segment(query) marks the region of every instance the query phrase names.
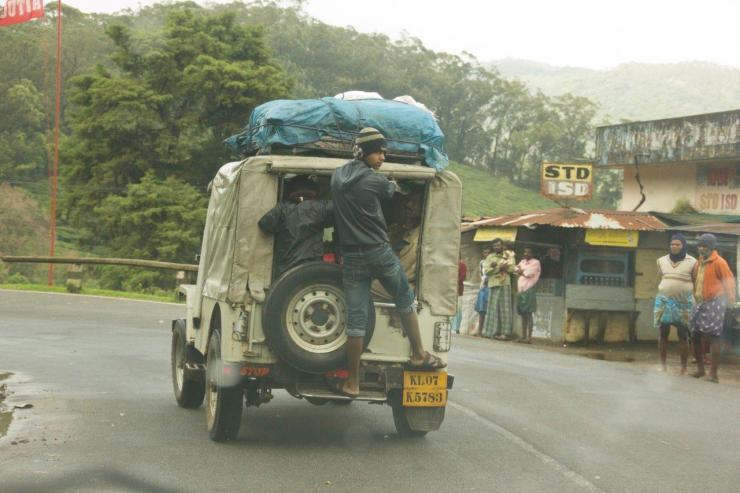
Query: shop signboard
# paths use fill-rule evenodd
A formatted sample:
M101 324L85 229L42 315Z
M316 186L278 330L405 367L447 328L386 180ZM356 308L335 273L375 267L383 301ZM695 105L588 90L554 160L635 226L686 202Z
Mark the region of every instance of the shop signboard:
M587 200L592 197L593 181L593 167L591 163L558 163L542 162L541 190L541 194L546 197L555 200L574 200L578 201Z
M607 246L633 248L637 247L639 238L639 232L631 230L594 229L586 229L585 242L590 245L597 246Z
M739 165L700 165L697 170L696 203L697 208L700 212L728 214L740 214L740 174L738 170Z
M477 229L474 239L475 242L489 242L494 239L498 238L507 243L513 243L516 239L517 231L517 227L498 227L484 226Z

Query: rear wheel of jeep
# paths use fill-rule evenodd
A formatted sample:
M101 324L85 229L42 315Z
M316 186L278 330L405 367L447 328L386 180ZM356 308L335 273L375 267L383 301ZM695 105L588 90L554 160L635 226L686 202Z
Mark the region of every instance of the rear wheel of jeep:
M202 377L198 378L186 372L185 365L187 361L188 350L186 336L186 328L184 319L176 320L172 331L171 354L171 366L173 389L176 400L180 407L190 409L196 409L202 405L205 393L205 384Z
M404 407L401 402L401 395L400 391L394 391L389 396L389 403L392 409L394 424L398 435L405 438L420 438L425 436L429 431L421 431L412 429L408 418L408 413L414 411Z
M225 379L224 367L221 355L221 337L220 328L215 328L212 333L209 340L206 363L206 416L207 426L211 439L218 442L233 440L237 437L240 428L243 403L243 391L241 386Z
M312 262L295 267L281 276L273 285L264 304L263 323L267 340L271 347L284 361L299 370L311 373L320 373L344 367L346 363L345 343L347 339L347 308L342 285L342 271L340 266L321 262ZM372 338L375 322L375 310L371 299L368 308L368 324L364 341L365 348Z

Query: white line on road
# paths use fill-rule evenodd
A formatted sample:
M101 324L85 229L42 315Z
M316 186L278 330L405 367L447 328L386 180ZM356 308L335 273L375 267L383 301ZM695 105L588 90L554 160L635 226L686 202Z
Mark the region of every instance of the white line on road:
M448 406L460 411L512 442L525 451L537 457L540 461L549 466L577 485L584 490L595 493L605 493L584 477L566 466L562 464L552 457L539 450L534 446L520 437L497 424L485 418L474 411L460 404L448 400Z

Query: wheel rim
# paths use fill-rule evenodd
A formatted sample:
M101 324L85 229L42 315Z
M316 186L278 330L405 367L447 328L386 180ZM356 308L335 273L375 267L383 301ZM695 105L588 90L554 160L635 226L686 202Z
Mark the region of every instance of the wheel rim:
M220 343L220 340L212 340L208 350L206 373L207 391L207 424L209 431L213 428L215 420L218 397L218 386L219 364L220 360L218 351L213 347L214 343Z
M302 349L315 353L327 353L342 347L346 341L346 305L343 293L338 287L326 284L320 284L304 288L293 296L287 306L287 331L292 341Z
M179 391L181 391L183 387L184 380L185 350L184 345L182 341L178 335L177 339L177 343L175 355L175 374L176 384Z

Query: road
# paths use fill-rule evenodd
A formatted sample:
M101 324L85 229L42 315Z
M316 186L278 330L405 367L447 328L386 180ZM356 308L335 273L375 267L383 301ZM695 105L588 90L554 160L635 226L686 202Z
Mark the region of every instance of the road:
M203 408L191 412L177 407L172 396L169 371L169 320L182 316L183 306L69 295L0 291L0 370L15 373L5 382L12 393L5 405L33 404L33 408L16 410L8 435L0 439L0 491L139 491L380 492L477 491L547 492L690 491L736 492L740 490L740 388L651 372L625 363L600 361L507 343L455 337L449 369L457 376L443 429L417 441L396 437L389 407L365 404L315 407L279 391L270 405L245 410L239 440L228 444L211 443L205 429Z

